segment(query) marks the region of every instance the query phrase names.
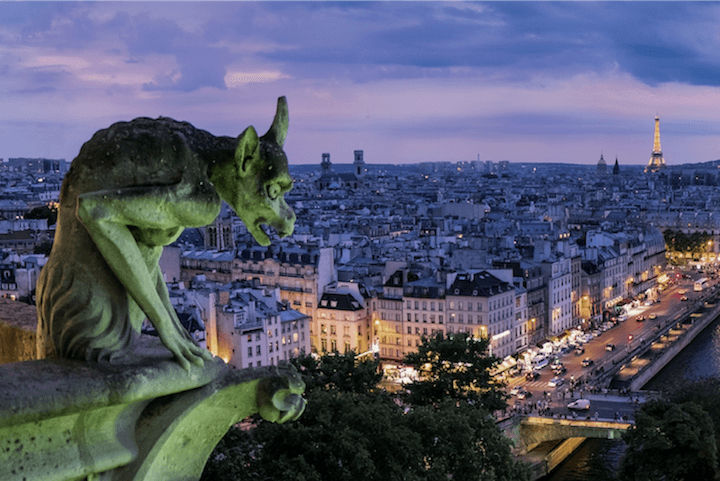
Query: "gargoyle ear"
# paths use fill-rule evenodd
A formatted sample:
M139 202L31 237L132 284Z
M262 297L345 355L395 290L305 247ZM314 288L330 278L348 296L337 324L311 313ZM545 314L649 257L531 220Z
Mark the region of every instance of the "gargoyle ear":
M286 97L282 96L278 100L276 112L273 123L268 132L262 137L263 139L276 144L281 147L283 147L286 137L289 123L288 108Z
M244 175L253 161L259 160L259 139L256 131L253 126L249 126L239 137L235 153L235 163L239 166L241 175Z

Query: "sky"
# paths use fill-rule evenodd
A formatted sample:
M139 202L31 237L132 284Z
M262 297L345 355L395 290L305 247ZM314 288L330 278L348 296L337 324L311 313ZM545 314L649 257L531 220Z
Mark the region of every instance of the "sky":
M659 114L663 155L668 165L720 160L720 3L712 2L325 2L24 2L0 2L0 157L73 158L96 131L136 117L172 117L217 135L238 136L250 124L263 134L271 124L278 96L288 97L290 124L285 149L291 164L320 164L322 153L330 153L332 163L353 163L353 150L363 150L366 164L478 160L596 164L602 154L608 164L647 164L653 148L654 118Z

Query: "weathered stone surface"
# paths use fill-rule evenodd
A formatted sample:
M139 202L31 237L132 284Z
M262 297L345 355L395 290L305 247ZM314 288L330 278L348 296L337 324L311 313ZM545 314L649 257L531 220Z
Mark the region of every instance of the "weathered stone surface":
M49 359L0 365L0 480L40 479L49 480L100 479L124 481L195 480L199 478L210 452L232 424L258 412L268 420L280 422L296 419L303 411L305 402L301 395L304 385L292 367L269 367L238 371L229 369L219 358L186 371L179 366L157 338L142 336L139 342L141 350L113 364L57 359Z

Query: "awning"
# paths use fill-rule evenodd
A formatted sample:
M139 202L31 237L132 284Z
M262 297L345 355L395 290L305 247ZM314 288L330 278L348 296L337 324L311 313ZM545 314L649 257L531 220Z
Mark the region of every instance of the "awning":
M490 371L491 376L494 376L503 372L517 365L516 359L512 357L508 357Z

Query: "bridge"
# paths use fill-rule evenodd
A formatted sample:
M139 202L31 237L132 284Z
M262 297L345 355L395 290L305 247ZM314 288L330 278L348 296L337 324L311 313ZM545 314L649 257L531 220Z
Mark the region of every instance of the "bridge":
M513 440L515 447L515 456L524 461L530 463L532 471L532 479L536 480L551 472L572 453L588 438L619 439L624 431L630 427L633 423L602 419L561 419L549 417L529 416L516 416L500 423L506 435Z
M571 438L587 438L620 439L622 433L632 426L632 422L621 422L610 419L569 419L534 416L515 416L508 422L501 424L507 436L514 441L518 453L528 453L542 443L550 441L559 441Z

